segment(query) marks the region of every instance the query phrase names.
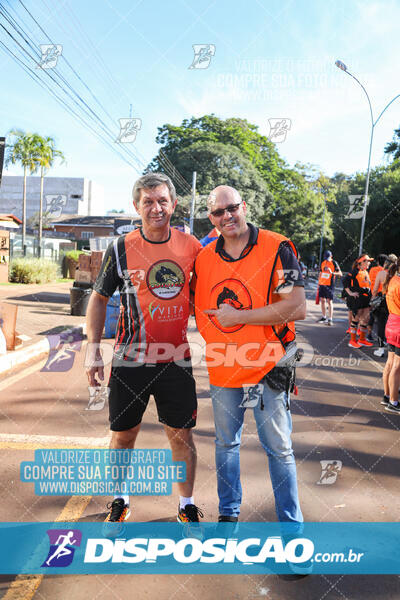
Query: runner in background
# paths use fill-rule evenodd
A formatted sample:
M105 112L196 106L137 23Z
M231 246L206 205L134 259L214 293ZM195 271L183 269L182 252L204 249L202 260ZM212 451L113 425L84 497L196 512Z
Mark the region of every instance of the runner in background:
M201 239L200 240L201 245L204 247L208 245L210 243L218 238L220 234L219 230L215 227L206 235L206 236Z
M347 297L347 305L353 316L350 329L350 334L351 338L348 344L350 347L359 348L362 346L372 346L373 344L366 339L367 327L370 309L369 306L371 295L369 274L367 270L372 259L366 253L355 260L352 266L352 271L345 276L343 284ZM359 325L360 331L360 337L357 341L357 331Z
M392 413L400 414L400 404L398 399L400 382L400 257L396 262L391 265L388 271L383 287L383 292L386 296L389 315L385 331L388 345L388 357L383 374L384 396L381 404L385 406L385 410Z
M379 348L374 351L374 355L380 357L384 356L385 350L384 351L385 341L385 329L389 313L386 301L386 296L383 292L383 285L385 281L387 273L391 265L397 261L397 256L394 254L389 254L384 264L384 268L380 271L378 273L375 279L374 285L371 286L372 294L371 304L375 303L375 304L379 303L374 312L375 318L376 316ZM375 300L381 298L380 302Z
M374 286L376 277L377 277L378 273L384 271L384 264L388 257L384 254L379 254L375 262L376 264L369 269L369 275L371 283L371 292L373 293ZM367 328L368 329L367 340L374 343L373 328L376 316L375 311L371 308L370 316ZM382 291L382 283L379 290Z
M331 251L326 251L324 255L324 259L320 267L319 286L318 290L322 315L318 322L321 323L326 323L327 325L332 326L333 309L333 304L334 282L335 276L342 276L341 270L337 262L333 260ZM326 304L327 302L328 313L328 317L326 314Z

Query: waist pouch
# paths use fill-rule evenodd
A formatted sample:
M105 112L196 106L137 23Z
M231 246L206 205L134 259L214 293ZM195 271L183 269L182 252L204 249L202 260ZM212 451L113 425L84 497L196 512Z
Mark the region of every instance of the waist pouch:
M279 391L285 391L286 393L293 392L295 384L295 366L288 366L284 367L274 367L269 373L265 375L261 382L261 383L265 381L272 389Z

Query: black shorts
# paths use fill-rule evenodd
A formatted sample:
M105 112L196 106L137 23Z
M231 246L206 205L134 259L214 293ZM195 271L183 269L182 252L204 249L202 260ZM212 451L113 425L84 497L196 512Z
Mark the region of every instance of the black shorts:
M398 347L388 343L387 347L389 352L393 352L395 355L400 356L400 347Z
M363 294L356 298L352 296L347 296L346 302L348 309L352 311L353 315L356 316L358 311L365 308L369 308L370 296Z
M326 285L319 285L319 297L322 298L333 300L334 295L333 294L333 290L330 286Z
M138 425L141 421L151 394L153 395L156 403L159 421L173 428L191 428L195 426L197 413L197 402L195 384L191 366L180 366L173 362L150 365L112 367L109 383L109 410L110 430L115 431L124 431Z

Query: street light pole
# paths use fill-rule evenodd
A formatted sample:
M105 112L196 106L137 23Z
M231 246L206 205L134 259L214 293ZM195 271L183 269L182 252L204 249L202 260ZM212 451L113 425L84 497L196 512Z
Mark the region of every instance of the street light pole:
M325 223L326 205L326 195L323 191L324 201L324 208L322 224L321 238L320 243L319 262L319 267L320 267L322 260L322 250L324 234Z
M354 79L358 83L365 93L369 105L371 121L371 128L369 149L368 162L363 204L363 211L361 227L359 249L359 255L362 256L366 216L368 197L370 174L370 168L374 131L375 127L386 110L396 99L400 97L400 94L396 95L383 109L376 120L374 122L372 106L368 93L362 83L350 72L345 64L338 59L335 63L336 66Z

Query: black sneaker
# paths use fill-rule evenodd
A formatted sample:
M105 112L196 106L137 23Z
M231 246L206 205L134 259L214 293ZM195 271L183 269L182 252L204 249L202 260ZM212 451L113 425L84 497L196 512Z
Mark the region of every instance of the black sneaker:
M388 397L384 395L382 400L381 400L380 404L384 406L388 406L390 402L390 401L389 397Z
M326 317L322 317L316 322L321 323L326 322L327 318L326 320Z
M387 406L385 408L386 411L394 413L400 414L400 404L399 402L395 405L389 402Z
M102 528L103 536L112 538L120 536L123 532L125 528L123 522L129 518L130 514L129 504L125 504L124 498L116 498L112 502L107 504L107 508L110 509Z
M233 536L237 535L239 528L238 517L230 515L226 516L227 515L219 515L218 519L218 523L215 529L215 533L218 537L229 538Z
M204 516L203 512L196 506L192 504L187 504L183 510L179 505L178 510L177 521L184 524L184 531L183 533L184 537L192 537L201 540L204 538L204 533L202 528L200 524L199 517L203 518Z

